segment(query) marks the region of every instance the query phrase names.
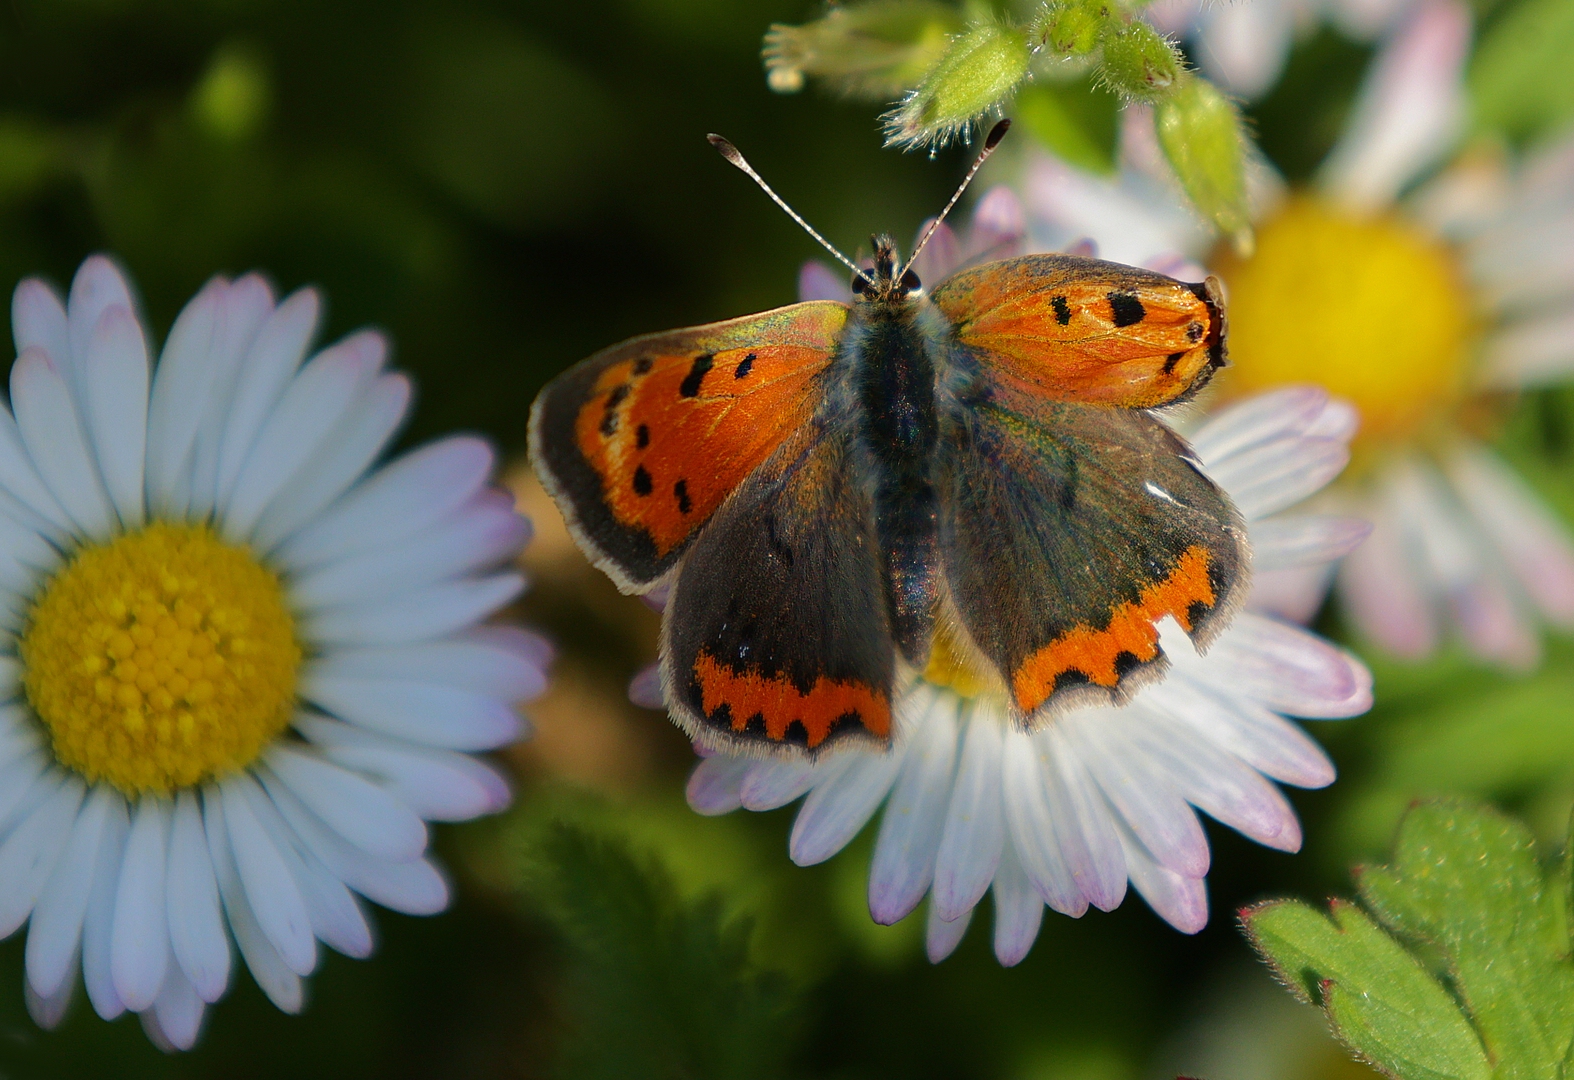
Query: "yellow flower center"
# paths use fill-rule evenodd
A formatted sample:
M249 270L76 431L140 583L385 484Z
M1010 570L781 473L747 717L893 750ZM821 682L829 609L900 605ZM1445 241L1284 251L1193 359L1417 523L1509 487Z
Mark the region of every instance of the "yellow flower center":
M945 619L938 621L931 642L930 658L921 678L934 685L947 688L964 698L974 698L990 691L1001 691L1002 687L998 676L991 677L970 654L973 650L956 639L955 632Z
M291 715L302 652L278 577L245 548L223 542L205 525L160 524L82 549L46 584L31 610L20 648L28 699L51 733L55 757L91 781L104 780L126 793L164 792L247 766L286 727Z
M1214 261L1227 286L1231 367L1225 385L1230 394L1244 394L1287 383L1314 382L1353 402L1361 410L1363 439L1385 442L1408 438L1460 399L1475 329L1472 300L1454 252L1440 239L1393 215L1363 218L1308 197L1298 197L1259 230L1255 254L1245 260L1224 249Z

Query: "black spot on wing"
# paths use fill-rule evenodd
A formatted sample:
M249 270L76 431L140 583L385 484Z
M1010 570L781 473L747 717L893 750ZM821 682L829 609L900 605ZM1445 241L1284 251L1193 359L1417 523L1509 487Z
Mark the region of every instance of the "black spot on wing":
M642 466L638 466L634 472L633 481L633 487L636 494L642 497L649 496L653 490L653 481L647 470Z
M606 437L611 437L617 430L619 419L617 410L630 393L630 387L627 383L616 386L609 394L604 407L604 413L599 425L599 432Z
M756 354L751 352L746 355L738 364L735 369L734 374L734 379L741 379L747 376L751 370L753 364L757 357Z
M691 398L698 395L704 379L713 366L714 358L712 354L701 354L695 358L690 370L680 385L679 392L682 397Z
M1051 303L1058 325L1065 326L1070 322L1071 312L1066 296L1057 295L1051 298Z
M636 359L633 369L633 373L637 375L643 375L648 373L652 368L655 360L647 355Z
M1205 327L1201 322L1193 321L1187 324L1186 335L1188 340L1195 343L1201 340L1205 332Z
M650 434L648 425L644 424L639 424L636 430L636 445L638 449L644 449L648 447L650 443Z
M686 480L679 479L674 486L674 493L680 513L686 515L692 511L692 503L686 487Z
M1172 374L1179 360L1186 355L1185 351L1180 351L1168 355L1163 366L1162 370L1164 374Z
M1116 290L1107 294L1107 298L1111 306L1113 323L1117 327L1125 327L1141 322L1146 316L1145 308L1134 292Z

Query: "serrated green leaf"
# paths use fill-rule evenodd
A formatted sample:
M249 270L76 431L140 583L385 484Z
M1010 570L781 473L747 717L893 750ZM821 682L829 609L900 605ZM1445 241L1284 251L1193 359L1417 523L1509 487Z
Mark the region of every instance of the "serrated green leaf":
M1093 85L1092 80L1086 78L1076 82L1060 84L1043 82L1025 87L1018 93L1012 117L1049 149L1068 163L1101 174L1112 174L1115 170L1118 139L1118 101L1115 96Z
M1410 1077L1456 1077L1462 1080L1484 1080L1492 1074L1478 1038L1453 999L1412 955L1352 903L1334 901L1331 918L1296 900L1265 904L1244 913L1242 921L1254 945L1285 983L1306 1000L1324 1005L1339 1037L1358 1054L1397 1076Z
M1391 865L1362 874L1361 895L1385 923L1401 932L1431 942L1443 952L1456 985L1478 1029L1498 1060L1498 1077L1530 1079L1557 1075L1574 1034L1574 968L1565 961L1568 944L1559 912L1536 861L1534 840L1526 827L1499 813L1454 802L1418 805L1403 821Z
M1502 130L1514 138L1529 138L1574 115L1574 81L1567 77L1568 58L1574 54L1574 5L1565 0L1524 0L1489 26L1475 53L1468 79L1478 126Z

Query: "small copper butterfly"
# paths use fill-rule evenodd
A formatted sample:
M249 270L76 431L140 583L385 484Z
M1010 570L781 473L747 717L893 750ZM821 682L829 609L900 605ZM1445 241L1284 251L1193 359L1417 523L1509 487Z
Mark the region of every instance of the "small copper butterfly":
M789 209L724 139L711 141L853 271L854 302L811 301L708 325L637 337L599 352L552 381L533 403L528 434L534 466L586 553L627 593L671 586L660 642L663 689L674 720L701 745L736 753L777 749L814 755L845 740L890 741L894 698L926 664L937 634L997 679L1026 726L1071 706L1121 699L1164 667L1155 624L1169 616L1204 646L1245 592L1249 558L1244 526L1226 495L1201 472L1184 441L1148 411L1194 395L1225 362L1225 316L1216 280L1194 285L1130 266L1059 254L1032 255L963 268L928 291L888 237L875 237L872 269L852 264ZM1004 121L990 133L969 181L1005 132Z

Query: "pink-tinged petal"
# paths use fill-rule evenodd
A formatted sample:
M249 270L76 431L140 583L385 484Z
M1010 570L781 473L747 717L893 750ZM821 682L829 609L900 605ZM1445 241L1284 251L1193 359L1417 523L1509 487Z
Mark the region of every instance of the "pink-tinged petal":
M1141 696L1145 704L1190 727L1195 734L1235 756L1275 780L1303 788L1321 788L1333 782L1337 770L1325 752L1294 723L1240 695L1197 679L1193 673L1176 669L1164 682L1149 688Z
M932 286L954 271L962 263L962 242L948 223L941 222L935 229L911 266L925 285ZM934 220L930 219L921 226L915 238L915 249Z
M1414 0L1333 0L1331 5L1336 22L1347 35L1360 40L1370 40L1391 27L1405 13L1414 6Z
M1002 795L1010 840L1021 866L1042 901L1055 910L1078 918L1086 911L1088 903L1063 856L1060 831L1051 809L1047 792L1046 759L1042 745L1013 725L1006 735L1003 757Z
M1190 28L1204 6L1202 0L1156 0L1142 10L1142 16L1149 22L1164 33L1174 36L1181 36Z
M1327 391L1318 386L1303 385L1285 387L1248 397L1216 412L1195 432L1190 441L1197 455L1209 468L1240 455L1260 456L1260 448L1289 439L1305 437L1324 415L1330 400Z
M1501 313L1534 318L1566 310L1574 296L1574 208L1564 206L1538 211L1516 207L1514 211L1467 243L1464 248L1465 259L1486 306Z
M1322 183L1337 198L1352 207L1369 211L1389 204L1423 170L1437 160L1456 139L1465 111L1461 77L1471 38L1471 11L1461 0L1423 0L1405 24L1374 61L1345 134L1323 167Z
M1288 55L1294 31L1294 13L1288 0L1254 0L1248 3L1227 4L1208 8L1201 16L1195 53L1204 71L1235 94L1255 99L1276 82Z
M1495 456L1479 448L1459 451L1451 462L1450 478L1480 527L1489 535L1531 600L1549 621L1564 627L1574 626L1574 536L1507 465Z
M1336 567L1332 562L1314 565L1279 569L1253 569L1251 590L1246 602L1246 610L1301 624L1309 623L1321 609L1333 580Z
M749 759L726 756L714 756L700 761L692 772L686 787L686 797L690 808L703 815L715 816L732 812L742 806L739 791L744 775L752 763Z
M833 269L826 264L817 260L810 260L803 264L798 277L798 300L803 301L832 300L851 304L853 295L849 286L849 276L848 272Z
M1005 826L1001 794L1001 768L1005 716L980 715L975 711L969 720L962 738L961 757L938 853L931 899L939 918L949 922L963 917L982 899L998 869L1005 840Z
M994 952L1002 966L1011 967L1021 962L1030 950L1040 929L1045 905L1023 869L1012 844L1008 841L1002 853L999 868L992 884L995 910L994 931Z
M972 913L971 909L949 922L941 919L936 908L930 905L926 925L926 954L931 963L937 964L948 957L960 943L970 922Z
M1203 281L1208 275L1207 269L1193 258L1178 252L1166 252L1154 256L1146 260L1142 265L1146 268L1182 281L1195 282Z
M874 922L890 926L914 911L930 887L949 802L958 739L955 702L949 700L929 703L924 723L913 735L904 755L904 762L882 816L869 876L869 908Z
M1519 671L1530 671L1540 661L1540 639L1503 581L1495 574L1488 572L1451 592L1449 599L1450 608L1459 625L1464 642L1469 650L1482 658Z
M1090 904L1107 912L1120 905L1126 893L1127 873L1112 811L1058 726L1034 736L1044 750L1048 800L1060 843L1062 856L1077 888Z
M1379 499L1370 506L1374 529L1365 541L1341 563L1336 584L1344 609L1362 633L1381 648L1404 658L1420 658L1431 654L1438 644L1438 628L1433 606L1405 542L1403 530L1388 499Z
M653 662L640 670L630 681L627 692L629 700L639 707L656 710L665 710L665 699L661 684L660 669L659 663Z
M129 284L117 265L108 256L97 254L85 259L74 277L67 302L69 353L54 357L79 396L87 385L80 365L88 350L89 342L103 313L111 307L120 306L132 312L136 307Z
M1367 668L1351 653L1301 627L1244 611L1198 664L1192 657L1181 660L1192 674L1288 715L1319 718L1342 718L1362 713L1370 709L1372 678ZM1165 650L1174 657L1183 650L1178 644Z
M1495 332L1486 344L1480 378L1487 387L1510 390L1559 384L1574 376L1574 305L1565 309L1511 323ZM1571 261L1570 286L1574 290L1574 261Z
M847 752L843 756L849 761L841 770L813 787L795 819L789 842L789 855L798 866L816 865L840 851L861 829L884 799L894 781L901 759L898 753Z
M51 996L46 997L39 994L31 980L24 980L24 1003L30 1018L44 1031L53 1031L65 1017L74 998L78 985L76 974L76 956L72 955L72 967Z
M1015 257L1024 253L1027 239L1027 218L1026 211L1014 190L1004 185L997 185L985 193L978 201L973 211L962 256L969 262L987 262Z
M1155 913L1182 933L1194 934L1205 928L1208 918L1206 884L1202 877L1187 877L1157 863L1139 841L1128 830L1122 830L1122 837L1126 859L1133 885Z
M1030 163L1025 189L1026 201L1037 226L1044 226L1050 245L1062 245L1087 236L1096 241L1104 258L1136 265L1161 250L1200 250L1206 234L1200 223L1166 201L1157 203L1137 188L1128 189L1079 170L1054 158L1040 155ZM1141 178L1131 178L1140 188Z
M1371 524L1362 518L1331 515L1296 514L1278 517L1252 523L1250 531L1253 554L1254 583L1261 580L1256 575L1267 570L1280 570L1318 566L1345 556L1363 541L1371 532Z
M68 320L65 306L52 288L40 279L28 278L18 284L13 295L12 314L12 326L15 345L18 356L29 347L38 347L53 357L67 357L70 353Z
M741 806L752 811L763 812L784 806L800 797L816 784L826 784L852 766L855 755L850 754L816 765L801 759L789 758L752 761L740 785Z

